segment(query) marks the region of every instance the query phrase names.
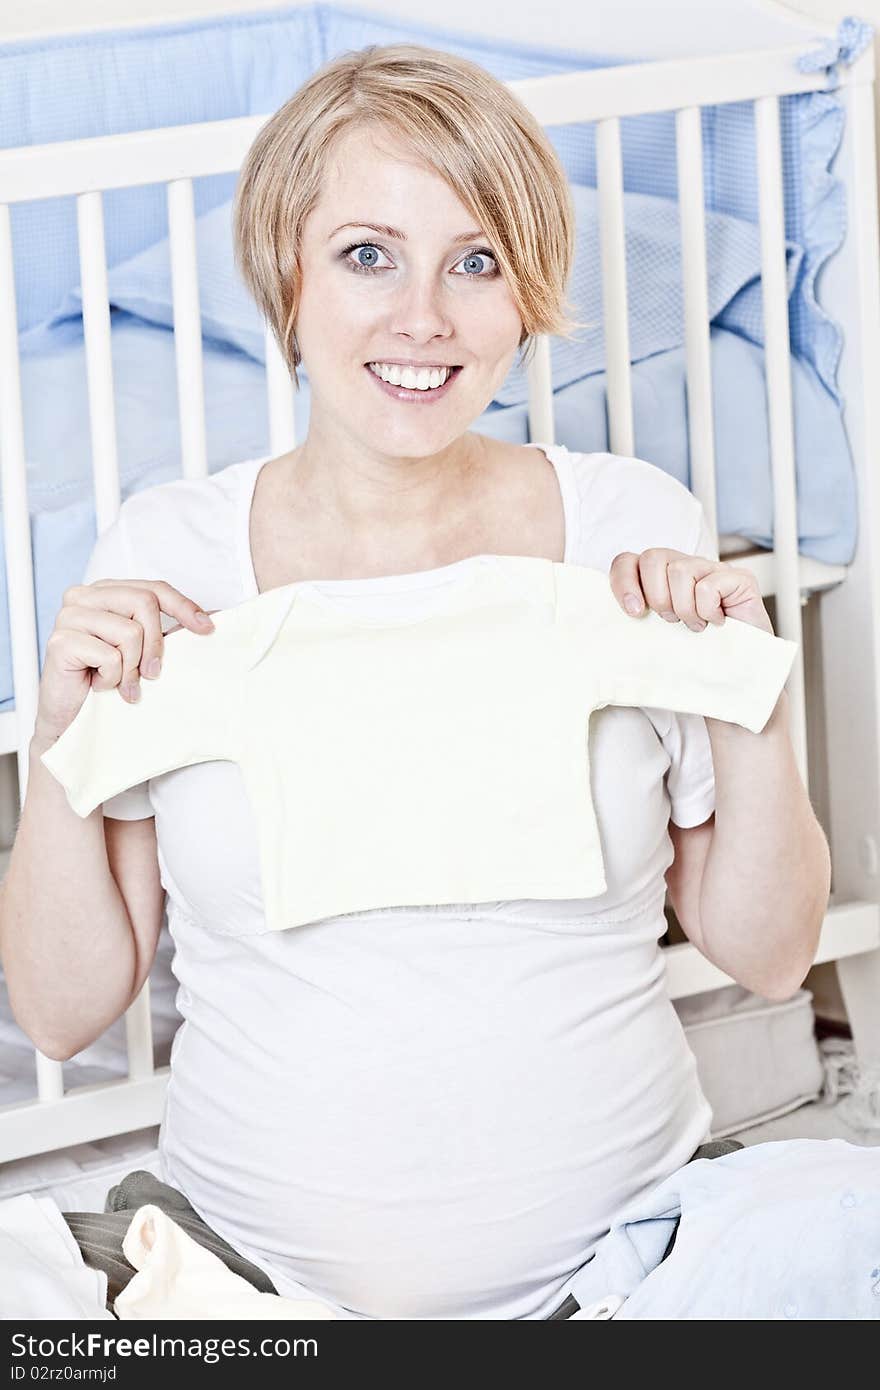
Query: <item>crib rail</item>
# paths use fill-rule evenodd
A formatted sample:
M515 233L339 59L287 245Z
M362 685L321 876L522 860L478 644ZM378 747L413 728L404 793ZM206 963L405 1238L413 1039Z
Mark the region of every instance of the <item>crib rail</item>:
M682 240L687 397L692 486L717 534L704 199L702 183L701 108L728 102L754 101L775 527L773 551L747 556L765 595L775 595L778 633L802 645L801 607L808 593L842 586L848 570L799 557L779 117L781 96L823 89L825 75L798 72L799 47L528 79L510 84L544 126L595 121L609 431L613 453L634 453L620 120L628 116L674 111ZM0 464L16 710L0 715L0 752L17 752L20 795L25 796L39 675L9 207L21 202L67 196L76 197L96 511L99 533L114 521L120 502L103 209L106 191L161 182L167 190L183 476L197 479L208 473L193 178L236 171L266 117L260 116L0 151ZM154 1070L147 985L127 1013L128 1078L64 1092L62 1065L37 1054L38 1100L0 1110L0 1161L160 1122L168 1069ZM880 923L875 892L868 885L862 900L843 901L828 911L817 960L880 959ZM271 453L282 453L296 442L294 400L287 370L273 336L266 331L266 383ZM530 438L554 441L550 340L539 338L528 373ZM668 979L674 997L730 982L690 946L668 948ZM873 146L871 102L873 59L868 52L840 77L843 86L869 94L850 105L860 150ZM789 681L793 736L800 773L808 785L807 720L803 660L797 659ZM864 454L879 441L870 410L862 400L856 408ZM880 366L880 342L872 306L864 322L863 350ZM876 254L876 234L861 217L856 255ZM875 785L864 807L870 824L878 823Z
M823 73L803 74L797 68L801 45L681 61L621 65L611 68L519 80L508 84L545 126L612 119L823 90L827 83ZM7 204L232 172L237 170L266 117L253 116L6 150L0 157L0 201ZM842 85L873 80L873 58L868 52L840 76Z

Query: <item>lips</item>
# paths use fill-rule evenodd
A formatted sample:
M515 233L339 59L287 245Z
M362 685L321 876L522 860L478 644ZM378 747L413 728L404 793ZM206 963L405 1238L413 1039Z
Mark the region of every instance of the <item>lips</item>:
M407 367L417 370L443 368L457 370L461 364L438 363L424 363L400 362L389 359L371 359L363 365L370 367L378 365L393 366L397 366L402 369Z
M438 402L449 391L456 381L462 370L462 366L454 366L446 380L442 386L425 390L392 385L384 381L371 369L370 365L366 362L364 369L379 388L383 390L389 398L408 403L422 403L426 405Z

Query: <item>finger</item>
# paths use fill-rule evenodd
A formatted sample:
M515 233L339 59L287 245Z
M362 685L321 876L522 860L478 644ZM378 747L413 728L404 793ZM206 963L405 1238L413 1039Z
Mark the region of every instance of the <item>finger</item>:
M719 626L724 624L725 616L722 600L722 586L718 571L712 571L697 580L694 589L694 596L697 613L708 622Z
M47 640L46 659L52 658L65 670L74 671L91 670L91 687L100 690L111 690L119 684L122 671L122 655L118 647L86 632L75 631L63 632L56 628Z
M211 632L215 627L209 615L194 601L166 582L157 580L99 580L88 586L79 586L88 589L137 589L154 595L158 601L160 611L176 619L181 625L199 633ZM74 601L84 601L80 598Z
M609 572L609 578L612 591L617 600L627 613L633 616L637 616L646 612L645 601L639 578L638 555L632 552L622 552L613 559Z
M639 572L641 588L649 607L670 622L678 622L678 617L674 609L667 576L667 567L671 558L678 556L679 552L658 548L653 548L642 552L639 557Z
M772 625L763 603L758 580L751 571L735 567L725 563L717 563L709 579L713 589L705 599L700 595L699 604L713 604L717 601L720 606L720 623L729 616L750 613L748 621L752 621L766 630L772 631ZM709 583L703 587L709 590Z
M139 681L139 666L142 662L144 634L140 622L107 610L65 605L59 614L56 623L56 630L86 632L99 638L103 643L114 646L120 651L121 669L119 681L121 695L132 703L140 696Z
M165 635L166 637L172 633L181 630L182 625L179 623L165 630ZM212 616L210 615L220 610L204 610L208 617Z
M671 560L667 565L667 580L674 610L687 627L693 631L702 631L707 624L698 612L694 592L697 579L693 558Z
M150 586L126 583L104 583L80 587L66 593L65 609L71 607L84 608L94 620L99 614L110 612L130 621L133 631L123 649L124 668L120 686L123 697L133 702L140 697L140 677L142 673L150 679L155 679L160 670L164 641L161 626L160 599ZM69 601L71 597L79 600L71 605Z
M180 625L203 635L215 630L211 618L192 600L164 581L129 581L103 580L87 586L75 586L65 592L65 604L72 602L103 609L109 608L138 620L143 631L142 654L139 658L140 668L133 678L141 674L152 680L160 674L164 648L161 616L163 612L180 619ZM128 671L125 679L130 683Z

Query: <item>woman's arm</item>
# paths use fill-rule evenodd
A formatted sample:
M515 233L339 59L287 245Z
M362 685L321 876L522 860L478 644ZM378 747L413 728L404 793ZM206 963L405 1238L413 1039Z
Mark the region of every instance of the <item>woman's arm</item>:
M799 987L813 961L827 904L830 884L830 857L826 838L814 814L799 775L788 730L788 696L783 692L765 729L758 735L723 721L707 719L715 773L716 805L714 816L700 826L684 829L669 823L676 858L666 875L671 897L682 930L700 951L739 983L768 999L787 999Z
M72 810L63 790L39 759L52 740L37 729L30 745L27 789L0 901L0 949L13 1017L35 1046L53 1060L67 1060L94 1040L127 1008L149 968L147 940L138 939L109 861L101 806L83 819Z
M669 825L677 858L666 876L682 929L704 955L742 985L769 999L786 999L799 987L814 958L830 890L830 853L800 777L788 729L788 697L784 690L767 724L757 734L729 722L706 718L714 765L716 806L714 816L702 825L685 830ZM636 619L649 608L696 630L732 618L773 631L754 576L747 570L675 551L656 549L637 555L627 552L615 557L610 573L611 587L622 607Z
M830 856L826 838L815 816L799 773L788 729L788 698L784 690L770 720L760 735L711 718L707 720L716 780L715 825L701 883L700 916L708 957L748 987L771 998L788 998L801 984L814 959L830 890Z

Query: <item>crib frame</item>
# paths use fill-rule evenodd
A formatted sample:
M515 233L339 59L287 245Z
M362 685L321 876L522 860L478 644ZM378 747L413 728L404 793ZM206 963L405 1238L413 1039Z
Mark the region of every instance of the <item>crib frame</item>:
M745 551L741 538L720 536L721 553L749 566L776 607L776 632L802 645L802 608L812 594L821 608L821 669L806 688L802 648L789 680L793 738L801 774L809 787L808 728L820 720L827 759L827 815L835 881L814 963L834 960L861 1062L880 1064L880 670L878 666L880 590L878 485L872 467L880 444L875 385L880 367L880 313L872 52L867 52L840 76L848 123L834 170L847 188L849 228L845 244L824 273L823 302L845 330L840 376L859 493L860 535L857 554L849 567L825 565L798 555L798 545L778 102L783 95L824 89L826 76L798 72L801 44L720 56L644 63L509 83L545 127L578 120L596 122L607 393L612 452L633 454L620 118L630 115L675 111L683 247L691 483L711 522L716 513L701 151L700 107L736 101L755 102L770 434L776 535L774 551ZM102 196L109 189L157 183L167 185L183 477L208 475L192 179L198 176L237 171L265 115L0 151L0 464L16 709L0 715L0 754L16 755L21 801L25 795L39 675L9 206L23 201L76 195L97 522L99 533L113 522L120 504ZM64 1093L62 1065L35 1051L38 1099L0 1108L0 1163L160 1123L170 1068L154 1068L148 982L127 1012L128 1076ZM266 375L271 454L286 452L295 444L293 392L280 352L268 331ZM675 999L732 983L689 943L665 947L669 994ZM531 440L554 440L549 341L543 338L529 370L529 431Z

